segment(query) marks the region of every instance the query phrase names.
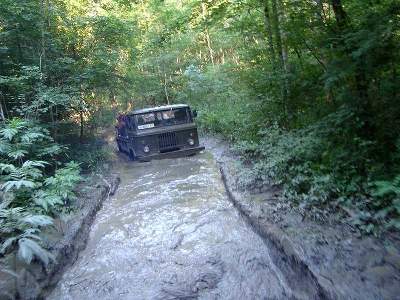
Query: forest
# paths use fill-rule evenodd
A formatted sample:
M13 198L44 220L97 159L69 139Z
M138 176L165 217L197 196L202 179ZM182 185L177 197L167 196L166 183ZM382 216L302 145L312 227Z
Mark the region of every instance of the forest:
M239 184L246 189L272 184L281 186L286 200L307 210L310 218L319 219L328 214L337 214L357 226L365 235L400 230L400 43L400 2L395 0L159 0L0 0L0 245L0 257L15 251L20 259L28 263L36 257L46 263L54 259L41 243L40 230L53 224L53 218L68 211L68 204L76 199L75 188L84 173L90 172L101 162L106 161L109 153L96 146L98 130L113 127L117 113L143 107L174 103L187 103L199 111L198 122L204 134L218 134L230 141L242 159L237 163L252 167L244 169Z

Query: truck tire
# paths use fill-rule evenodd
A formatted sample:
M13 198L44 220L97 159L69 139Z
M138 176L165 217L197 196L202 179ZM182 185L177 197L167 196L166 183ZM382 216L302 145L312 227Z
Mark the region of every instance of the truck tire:
M129 154L128 155L130 160L133 161L135 160L135 156L133 152L134 151L130 149L129 152Z

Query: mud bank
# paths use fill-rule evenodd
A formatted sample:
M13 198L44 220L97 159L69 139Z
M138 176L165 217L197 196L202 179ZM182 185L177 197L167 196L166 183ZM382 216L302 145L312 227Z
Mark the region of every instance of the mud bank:
M245 191L238 188L236 183L239 176L237 162L239 158L231 151L229 143L220 138L207 136L202 139L208 151L212 152L219 165L229 198L245 219L262 238L270 250L271 259L289 280L293 291L305 291L316 299L400 299L400 237L396 234L387 234L381 238L369 237L362 237L359 232L345 223L332 221L328 224L322 224L305 218L296 207L280 198L280 189L272 186L261 192L257 191Z
M0 278L0 284L1 293L0 299L43 299L47 293L58 281L61 277L65 269L77 259L79 253L85 246L90 231L91 225L96 215L97 211L101 208L103 203L110 195L114 194L120 181L118 177L114 176L109 176L105 178L101 176L93 176L85 182L79 185L77 189L78 200L73 207L73 212L61 219L55 219L55 228L44 233L42 238L46 246L53 255L55 260L47 266L42 265L36 262L29 265L17 264L17 268L18 279L11 276Z

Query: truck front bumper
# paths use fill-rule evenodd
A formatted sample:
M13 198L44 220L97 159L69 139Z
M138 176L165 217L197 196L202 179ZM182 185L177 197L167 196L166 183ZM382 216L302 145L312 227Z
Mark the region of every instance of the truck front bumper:
M193 155L205 149L205 147L203 146L198 146L198 147L182 149L169 152L152 154L145 156L139 156L135 157L135 160L142 162L151 161L149 160L157 159L170 158L174 158L188 156Z

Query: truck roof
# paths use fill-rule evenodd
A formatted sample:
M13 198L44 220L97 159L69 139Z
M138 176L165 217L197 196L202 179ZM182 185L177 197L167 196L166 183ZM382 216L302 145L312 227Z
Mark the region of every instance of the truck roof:
M128 115L133 115L146 113L158 111L162 111L175 109L182 108L187 108L190 106L186 104L172 104L174 105L170 105L153 107L146 108L134 110L128 113Z

